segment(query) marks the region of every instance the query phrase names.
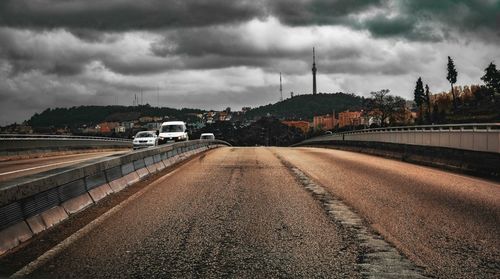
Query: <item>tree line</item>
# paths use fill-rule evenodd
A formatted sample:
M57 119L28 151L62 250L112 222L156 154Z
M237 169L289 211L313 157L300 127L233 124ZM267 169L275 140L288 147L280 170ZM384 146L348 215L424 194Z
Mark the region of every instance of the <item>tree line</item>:
M414 91L414 102L418 109L418 116L417 120L419 124L425 124L467 121L469 119L486 120L498 120L498 109L500 105L500 73L492 61L484 71L485 72L481 79L485 85L458 88L454 85L457 83L458 74L453 59L448 56L447 70L447 74L446 78L450 84L451 89L449 93L441 94L438 96L432 96L428 84L424 84L421 77L417 79ZM451 94L451 98L447 97Z

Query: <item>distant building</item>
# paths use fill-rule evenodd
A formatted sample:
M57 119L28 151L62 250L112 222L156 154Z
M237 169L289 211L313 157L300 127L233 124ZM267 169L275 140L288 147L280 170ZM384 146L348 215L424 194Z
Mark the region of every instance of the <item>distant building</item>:
M33 132L33 128L25 123L22 124L17 126L16 127L15 132L21 134L32 134Z
M199 118L201 119L203 116L203 114L199 113L187 113L186 116L190 116L194 117Z
M159 130L161 126L162 123L158 122L150 122L152 123L148 123L143 126L145 128L148 130L152 131L153 130Z
M96 130L101 133L111 133L113 130L114 132L115 127L119 126L119 123L115 122L101 122L103 123L99 123L96 127Z
M376 109L368 112L364 112L362 118L363 122L362 124L368 127L373 126L371 125L381 126L382 122L381 120L382 114L382 113L380 110Z
M94 134L98 133L98 130L94 127L85 127L81 130L83 134Z
M364 122L362 118L362 112L360 111L352 111L346 110L348 111L340 112L339 115L338 124L340 129L341 128L347 126L356 126L364 124L363 122Z
M282 121L283 124L288 126L289 127L293 127L297 128L301 130L303 134L307 134L307 131L308 133L310 127L310 123L306 121Z
M218 117L218 121L230 121L231 119L231 113L227 111L227 108L225 111L219 112Z
M147 116L143 116L139 118L139 122L144 123L152 122L155 121L153 117Z
M329 114L320 116L314 116L313 121L313 128L315 131L320 130L330 130L334 128L338 124L338 120L335 118L335 114L333 113Z
M126 128L123 126L116 126L114 130L116 134L117 133L124 133L126 132Z
M207 124L213 124L214 122L214 121L216 114L214 111L211 111L204 113L202 120L204 122Z
M134 127L135 121L124 121L120 123L120 126L122 126L126 129L132 129Z

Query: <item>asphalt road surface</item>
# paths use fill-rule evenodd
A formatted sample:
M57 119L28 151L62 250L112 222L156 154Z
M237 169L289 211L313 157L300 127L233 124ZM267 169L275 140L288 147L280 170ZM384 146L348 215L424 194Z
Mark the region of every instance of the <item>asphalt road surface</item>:
M0 182L10 180L15 178L33 174L49 170L83 162L87 160L99 158L121 153L128 152L123 150L117 151L93 152L86 153L55 156L37 158L13 160L4 161L0 161Z
M500 187L496 183L362 154L324 149L294 148L227 148L213 150L197 157L170 174L159 178L93 229L77 238L31 273L31 278L209 278L222 277L245 278L359 278L372 276L376 278L498 278L500 273Z

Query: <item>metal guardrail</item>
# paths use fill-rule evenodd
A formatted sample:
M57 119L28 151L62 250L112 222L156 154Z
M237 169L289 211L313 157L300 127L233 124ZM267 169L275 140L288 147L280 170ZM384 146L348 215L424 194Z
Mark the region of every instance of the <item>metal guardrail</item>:
M2 140L6 139L10 140L35 139L50 139L50 140L54 139L61 140L65 139L69 140L76 139L92 140L111 141L128 142L132 141L129 139L117 138L105 137L83 136L61 135L53 135L31 134L0 134L0 140Z
M297 145L302 145L310 143L345 141L365 141L427 146L453 148L458 149L487 152L500 153L500 123L481 123L477 124L460 124L438 125L403 126L395 127L377 128L342 132L317 137L306 140Z

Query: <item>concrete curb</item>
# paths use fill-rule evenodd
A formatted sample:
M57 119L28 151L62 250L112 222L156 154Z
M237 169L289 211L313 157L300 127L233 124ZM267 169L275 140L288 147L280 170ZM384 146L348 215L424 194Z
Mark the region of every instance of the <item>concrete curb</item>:
M194 155L212 148L230 145L222 141L201 141L197 140L133 152L114 158L102 159L56 171L50 171L12 182L6 185L0 185L0 228L0 256L39 233L62 222L70 216L91 206L107 196L120 191L175 163L185 160Z
M21 243L29 239L33 236L32 232L25 221L22 221L5 229L0 232L0 239L3 239L0 243L0 254L2 254L13 248L17 246Z

